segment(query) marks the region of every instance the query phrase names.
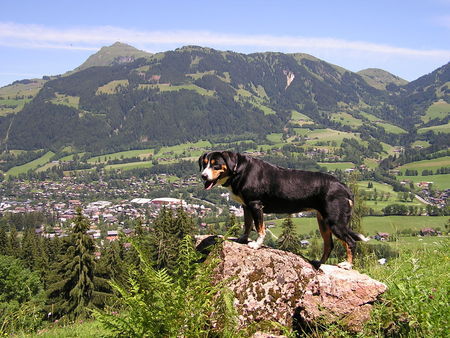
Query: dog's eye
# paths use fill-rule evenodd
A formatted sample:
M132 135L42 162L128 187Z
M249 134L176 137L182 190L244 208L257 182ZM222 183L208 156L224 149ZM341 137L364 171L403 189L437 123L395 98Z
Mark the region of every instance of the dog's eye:
M217 165L213 166L214 171L215 170L219 170L222 169L222 166L220 165Z

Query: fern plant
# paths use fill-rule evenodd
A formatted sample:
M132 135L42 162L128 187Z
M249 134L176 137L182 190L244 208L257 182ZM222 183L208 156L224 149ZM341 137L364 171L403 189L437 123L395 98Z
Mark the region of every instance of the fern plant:
M212 283L213 274L218 261L213 255L203 264L196 263L200 258L193 245L193 240L191 236L185 236L179 247L179 256L175 274L169 274L166 269L156 270L148 257L136 241L132 243L139 254L141 262L140 269L133 268L130 273L129 286L125 287L113 282L112 287L118 294L126 310L118 315L111 311L94 311L98 319L111 333L112 337L205 337L216 334L227 337L234 337L239 336L237 329L237 314L233 305L233 294L225 288L225 282L217 283Z

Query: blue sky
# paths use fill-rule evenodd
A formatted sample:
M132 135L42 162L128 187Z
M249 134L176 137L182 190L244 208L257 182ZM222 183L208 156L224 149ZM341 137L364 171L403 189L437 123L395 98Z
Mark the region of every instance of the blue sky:
M381 68L410 81L428 73L450 61L450 0L375 0L371 1L351 0L306 1L300 0L257 1L253 0L164 1L64 0L53 1L47 0L2 0L0 8L0 87L19 79L61 74L78 66L101 47L120 41L150 52L160 52L191 44L246 53L266 51L299 52L310 54L353 71L369 68Z

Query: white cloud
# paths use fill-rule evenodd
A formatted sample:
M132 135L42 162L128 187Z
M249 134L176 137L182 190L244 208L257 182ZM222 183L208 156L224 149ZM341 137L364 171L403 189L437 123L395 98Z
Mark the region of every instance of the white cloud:
M87 27L64 29L56 29L40 25L20 24L5 22L0 22L0 46L27 48L88 50L95 50L104 45L119 41L125 42L142 48L155 50L156 46L160 48L171 45L184 45L191 44L217 47L222 48L244 48L248 50L260 49L287 51L287 52L315 50L337 50L341 52L380 54L389 56L430 57L450 59L450 50L438 49L430 49L426 50L393 46L361 41L349 41L341 39L291 36L256 35L242 35L218 33L205 31L142 31L111 26Z

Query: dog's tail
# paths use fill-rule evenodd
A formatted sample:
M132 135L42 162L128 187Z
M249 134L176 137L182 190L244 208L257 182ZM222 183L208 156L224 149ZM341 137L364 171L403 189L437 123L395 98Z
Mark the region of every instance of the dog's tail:
M352 229L348 229L348 232L350 236L351 236L353 240L358 241L362 241L366 242L370 240L370 238L366 237L365 236L354 231Z

